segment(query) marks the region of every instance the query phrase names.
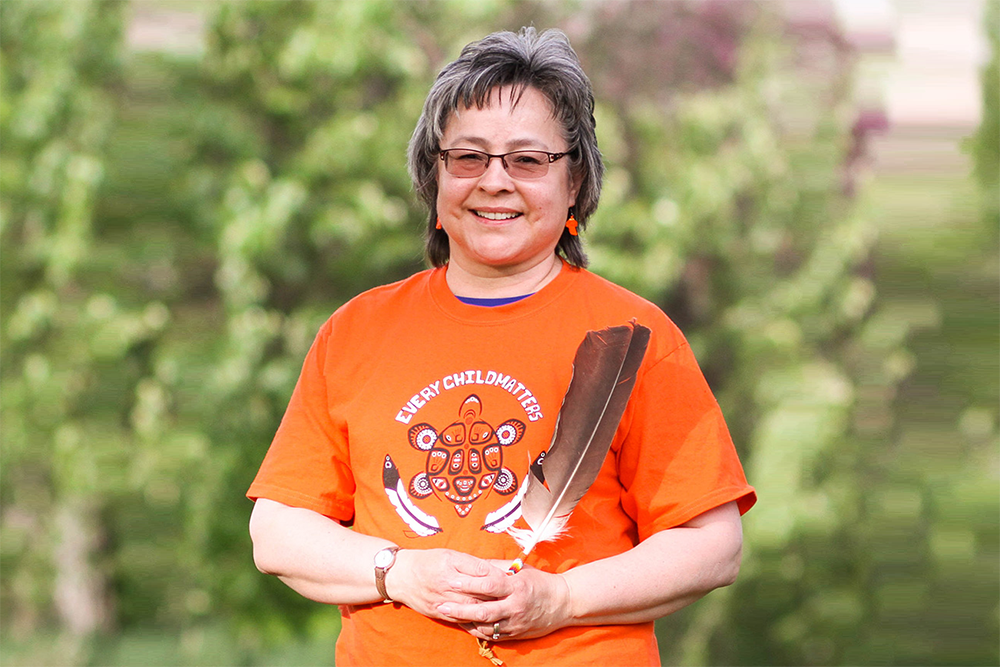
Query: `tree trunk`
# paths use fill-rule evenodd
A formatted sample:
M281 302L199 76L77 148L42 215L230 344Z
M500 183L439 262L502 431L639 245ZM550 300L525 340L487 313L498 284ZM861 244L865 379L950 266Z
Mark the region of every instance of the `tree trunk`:
M93 503L77 498L65 502L57 509L55 526L57 538L53 560L56 570L53 596L57 613L63 626L73 637L84 637L109 627L110 620L106 576L94 563L102 542L101 531Z

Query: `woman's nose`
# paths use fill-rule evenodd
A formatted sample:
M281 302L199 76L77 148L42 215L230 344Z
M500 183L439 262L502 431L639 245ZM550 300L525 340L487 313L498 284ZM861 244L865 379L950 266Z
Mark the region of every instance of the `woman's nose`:
M485 172L480 176L479 187L490 192L504 191L513 189L513 181L505 169L501 158L495 157L489 161Z

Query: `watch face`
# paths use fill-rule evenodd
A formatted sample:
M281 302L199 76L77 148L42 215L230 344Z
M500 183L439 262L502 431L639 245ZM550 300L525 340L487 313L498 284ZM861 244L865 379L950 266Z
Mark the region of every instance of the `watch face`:
M376 553L374 561L376 567L384 568L391 564L394 558L394 553L388 550L382 550Z

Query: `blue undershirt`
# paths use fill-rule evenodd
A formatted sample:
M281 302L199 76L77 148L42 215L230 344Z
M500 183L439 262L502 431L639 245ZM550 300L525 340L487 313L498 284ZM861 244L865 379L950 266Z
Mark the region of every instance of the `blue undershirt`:
M460 301L466 304L470 305L490 307L498 306L513 303L531 296L531 294L517 296L493 298L480 298L456 296Z

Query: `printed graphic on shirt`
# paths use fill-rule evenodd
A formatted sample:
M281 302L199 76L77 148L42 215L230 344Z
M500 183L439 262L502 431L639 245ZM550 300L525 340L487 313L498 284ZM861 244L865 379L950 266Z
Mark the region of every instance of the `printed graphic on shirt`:
M390 456L386 455L383 468L383 481L386 493L396 512L417 536L429 536L442 531L437 518L417 507L411 498L422 500L433 496L449 506L462 518L468 516L475 503L495 492L502 496L513 496L506 504L487 515L481 529L496 533L504 532L520 515L524 487L517 477L504 463L504 449L520 441L525 434L526 424L517 418L508 419L495 426L483 417L483 402L477 394L469 394L460 404L457 420L440 429L428 423L419 423L410 427L407 434L410 446L427 454L424 469L415 473L405 488L401 474Z

